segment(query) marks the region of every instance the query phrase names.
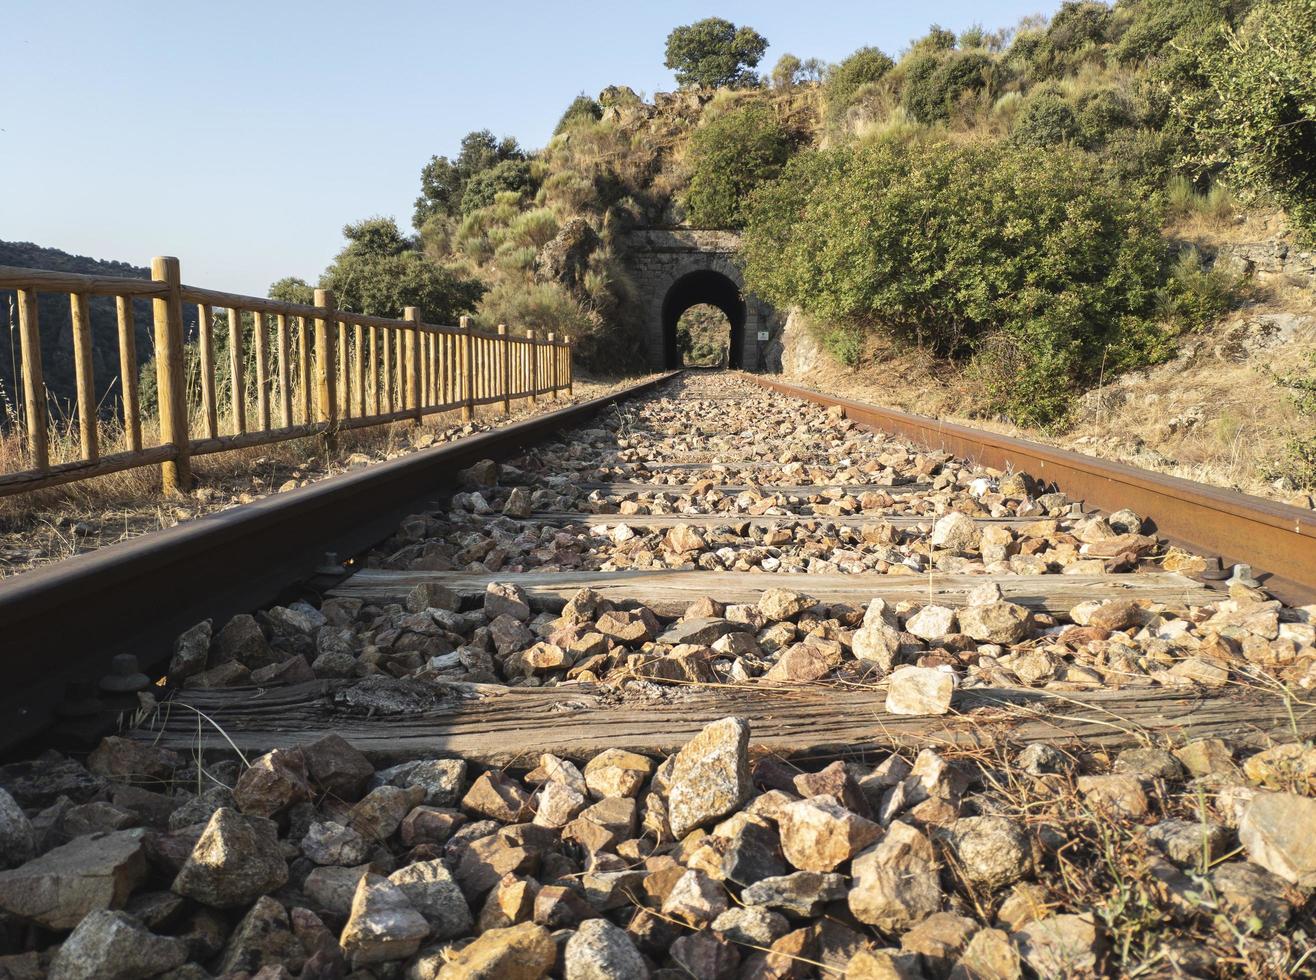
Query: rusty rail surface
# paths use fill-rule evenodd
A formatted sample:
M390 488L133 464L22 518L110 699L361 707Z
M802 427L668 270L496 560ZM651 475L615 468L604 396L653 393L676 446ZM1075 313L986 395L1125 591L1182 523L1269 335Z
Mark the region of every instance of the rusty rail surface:
M1157 534L1188 550L1230 563L1243 562L1253 566L1269 592L1291 604L1316 603L1316 513L1276 502L984 430L829 395L792 384L747 374L747 378L773 391L829 407L840 406L848 419L908 438L921 445L995 468L1021 471L1055 485L1071 497L1108 511L1128 507L1149 520Z
M433 507L435 498L454 483L458 470L484 458L501 459L584 422L617 401L647 392L671 376L671 372L602 397L296 489L0 580L0 626L7 679L0 693L0 751L8 750L50 727L68 684L95 683L106 674L114 654L135 654L142 669L157 677L169 660L176 636L204 618L219 620L266 605L314 577L329 551L349 559L393 534L402 516Z
M155 257L150 279L83 275L0 265L0 295L13 290L18 308L22 402L15 421L23 442L20 467L0 474L0 497L83 480L146 465L159 465L165 493L189 488L192 456L321 435L332 440L336 432L458 410L469 421L476 406L498 404L505 415L514 401L572 392L572 347L569 338L538 337L532 328L521 338L500 324L494 332L475 329L467 316L456 327L427 324L420 309L409 306L400 320L337 309L332 291L317 288L312 306L182 285L177 258ZM46 385L42 339L51 340L50 320L71 333L76 401L61 413ZM93 296L112 299L115 309L102 312L117 322L117 370L101 370L97 381ZM139 357L139 339L152 345L156 397L152 406L139 395L141 371L152 366ZM217 341L227 345L227 378L216 360ZM67 447L57 437L59 415L69 418ZM138 331L149 318L152 332Z

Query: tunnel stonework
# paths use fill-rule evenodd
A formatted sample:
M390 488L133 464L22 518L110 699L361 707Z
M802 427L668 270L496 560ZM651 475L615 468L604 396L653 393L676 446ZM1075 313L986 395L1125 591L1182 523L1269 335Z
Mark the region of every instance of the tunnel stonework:
M739 246L739 235L734 231L669 228L641 228L625 233L623 255L638 294L638 309L649 367L656 370L679 366L680 358L675 335L676 322L685 310L702 302L717 306L727 315L732 327L730 366L755 371L764 369L769 341L759 339L761 332L776 334L779 318L771 306L744 289L743 277L733 258Z

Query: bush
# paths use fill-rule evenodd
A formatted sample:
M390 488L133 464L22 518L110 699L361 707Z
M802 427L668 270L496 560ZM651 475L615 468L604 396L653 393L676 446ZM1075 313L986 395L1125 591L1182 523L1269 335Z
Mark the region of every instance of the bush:
M689 158L690 181L685 203L691 222L701 227L740 227L743 223L743 206L748 195L759 184L778 176L790 153L791 140L768 106L750 105L743 108L729 111L698 129L692 137Z
M1193 181L1181 174L1170 178L1166 192L1167 210L1168 216L1180 218L1198 217L1221 222L1230 217L1234 211L1233 197L1227 188L1217 182L1204 193L1199 192Z
M1011 136L1017 146L1045 148L1074 140L1080 133L1078 121L1072 107L1059 92L1049 88L1038 88L1027 97L1015 122Z
M1307 242L1316 242L1316 123L1316 4L1311 0L1267 0L1256 6L1237 30L1221 27L1203 42L1200 66L1210 85L1207 92L1182 98L1180 107L1205 147L1201 162L1209 168L1228 167L1231 182L1252 195L1271 195L1283 208Z
M678 83L683 86L728 87L754 84L758 79L752 69L758 65L767 46L767 40L750 27L737 28L732 22L713 16L673 30L667 37L665 67L675 71Z
M855 368L859 366L864 350L865 338L864 331L855 324L834 324L817 331L823 347L835 358L848 367Z
M511 239L519 245L540 248L554 237L558 230L558 222L552 211L546 208L538 208L521 213L512 222L509 229Z
M583 93L575 97L564 112L553 131L554 136L573 128L580 123L590 123L602 118L602 109L598 102Z
M1196 248L1189 248L1180 253L1172 265L1167 283L1158 293L1158 308L1163 316L1185 330L1196 330L1211 324L1224 313L1238 305L1243 282L1241 278L1213 265L1207 266Z
M1086 93L1079 97L1075 114L1078 132L1077 137L1080 143L1088 149L1096 149L1105 145L1117 131L1131 126L1134 122L1132 104L1123 94L1113 89L1106 88Z
M877 81L884 77L894 66L892 59L875 47L862 47L834 66L827 72L824 90L828 114L833 118L839 117L854 102L857 92L864 86Z
M1301 430L1290 439L1285 448L1285 459L1269 468L1266 477L1305 490L1316 490L1316 351L1310 355L1312 374L1272 375L1278 385L1288 390L1300 420Z
M909 63L904 76L903 107L917 120L925 124L948 119L952 110L964 93L988 87L992 58L980 52L954 53L946 55L925 54L914 57Z
M965 358L975 354L997 407L1021 423L1051 425L1061 420L1070 398L1099 371L1103 356L1112 370L1161 357L1163 336L1150 318L1161 279L1162 250L1156 214L1099 171L1083 151L1061 146L1043 152L984 141L960 142L934 139L908 142L878 141L855 148L806 153L791 161L780 180L764 186L751 199L742 247L747 287L781 308L797 306L818 320L878 327L943 355Z
M537 188L533 178L531 164L523 160L505 160L491 168L478 173L467 182L461 202L461 211L464 216L476 210L492 204L499 193L512 192L522 196L532 195Z

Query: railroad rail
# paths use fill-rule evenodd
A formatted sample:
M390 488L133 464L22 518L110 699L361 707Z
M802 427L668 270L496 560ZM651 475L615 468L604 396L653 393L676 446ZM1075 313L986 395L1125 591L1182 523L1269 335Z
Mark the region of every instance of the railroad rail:
M326 552L346 557L352 574L337 593L377 601L400 601L416 584L440 579L467 603L477 603L488 585L510 577L500 573L395 572L364 567L353 559L390 535L403 515L433 507L454 488L455 473L481 459L504 459L558 437L624 400L652 394L671 374L608 396L134 539L0 582L0 622L11 680L0 702L10 721L0 736L0 748L12 748L50 727L59 704L103 675L116 654L131 652L153 677L164 671L174 638L199 619L226 617L288 597L322 568ZM1112 510L1124 505L1121 487L1147 506L1148 529L1209 557L1250 563L1272 592L1296 604L1316 600L1313 517L1293 508L1019 440L840 399L753 375L735 375L774 392L842 410L848 419L1002 471L1024 471L1054 482L1074 500ZM676 616L698 596L716 593L726 601L752 602L772 581L759 574L626 571L536 573L531 570L512 575L538 607L558 608L581 588L594 588L611 599L643 601L662 615ZM821 518L807 514L627 514L542 511L533 516L537 526L600 532L622 525L629 530L726 529L745 534L816 524ZM962 605L978 577L890 578L830 573L790 579L790 584L834 600L863 604L873 594ZM1000 580L1006 597L1033 608L1062 614L1085 596L1109 594L1111 576L1009 575ZM1151 602L1202 597L1217 576L1208 572L1190 586L1184 575L1147 573L1125 578L1119 588ZM833 518L850 529L927 526L928 515L856 513ZM677 460L653 462L647 472L685 481L717 464ZM680 489L684 484L588 483L610 496ZM877 485L842 481L832 485L781 486L792 493L880 490ZM759 459L726 471L739 480L751 479L772 461ZM984 525L1023 526L1032 519L979 518ZM49 671L51 650L63 651L59 673ZM1286 527L1285 547L1275 546L1274 531ZM1212 524L1211 513L1226 515L1230 523ZM909 481L910 491L929 486Z

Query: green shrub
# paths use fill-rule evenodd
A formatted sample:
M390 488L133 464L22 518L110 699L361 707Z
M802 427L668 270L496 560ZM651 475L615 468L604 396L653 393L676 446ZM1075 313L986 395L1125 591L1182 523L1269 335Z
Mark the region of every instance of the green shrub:
M531 163L523 160L505 160L486 170L479 172L466 183L461 203L461 213L465 215L492 204L500 192L513 192L520 196L533 195L537 187L532 175Z
M1238 305L1243 282L1241 278L1213 265L1207 266L1196 248L1189 248L1180 253L1171 266L1168 280L1158 293L1157 302L1161 315L1177 324L1181 329L1196 330L1211 324L1224 313Z
M589 123L601 119L602 109L598 102L581 92L569 105L560 118L553 131L554 136L573 128L580 123Z
M818 331L823 347L840 362L851 368L859 367L864 350L865 340L864 330L854 324L844 323L831 325Z
M1129 100L1115 89L1105 88L1082 94L1078 99L1075 115L1078 130L1077 137L1081 145L1094 150L1106 144L1116 132L1133 124L1133 108Z
M510 225L510 238L520 245L536 248L542 247L556 235L558 230L558 222L553 212L546 208L539 208L520 213Z
M1184 218L1196 216L1220 221L1226 219L1234 213L1234 199L1228 188L1217 182L1204 192L1200 192L1192 179L1182 175L1174 175L1168 183L1166 192L1167 212L1172 217Z
M832 67L827 73L824 88L828 114L833 118L839 117L854 102L857 92L864 86L877 81L884 77L894 65L892 59L875 47L862 47Z
M761 183L778 176L790 152L792 142L769 106L755 104L727 112L696 130L691 140L689 159L690 182L685 204L691 222L701 227L740 227L743 223L743 207L748 194Z
M1014 124L1011 137L1015 144L1024 147L1049 147L1074 140L1080 133L1079 123L1072 107L1059 92L1047 87L1042 87L1035 90L1026 98Z
M929 123L943 121L949 118L951 111L964 93L989 87L989 75L994 61L987 55L977 51L964 53L952 52L946 55L920 54L911 58L905 71L902 105L918 122Z
M976 353L997 407L1019 422L1050 425L1061 421L1070 398L1099 371L1103 356L1112 371L1162 356L1164 336L1152 320L1163 256L1156 211L1128 195L1121 183L1103 175L1083 151L1061 146L1041 152L994 142L932 140L877 141L853 148L805 153L792 160L779 180L763 186L752 198L741 249L747 287L781 308L798 307L820 321L878 327L943 355L968 358Z

